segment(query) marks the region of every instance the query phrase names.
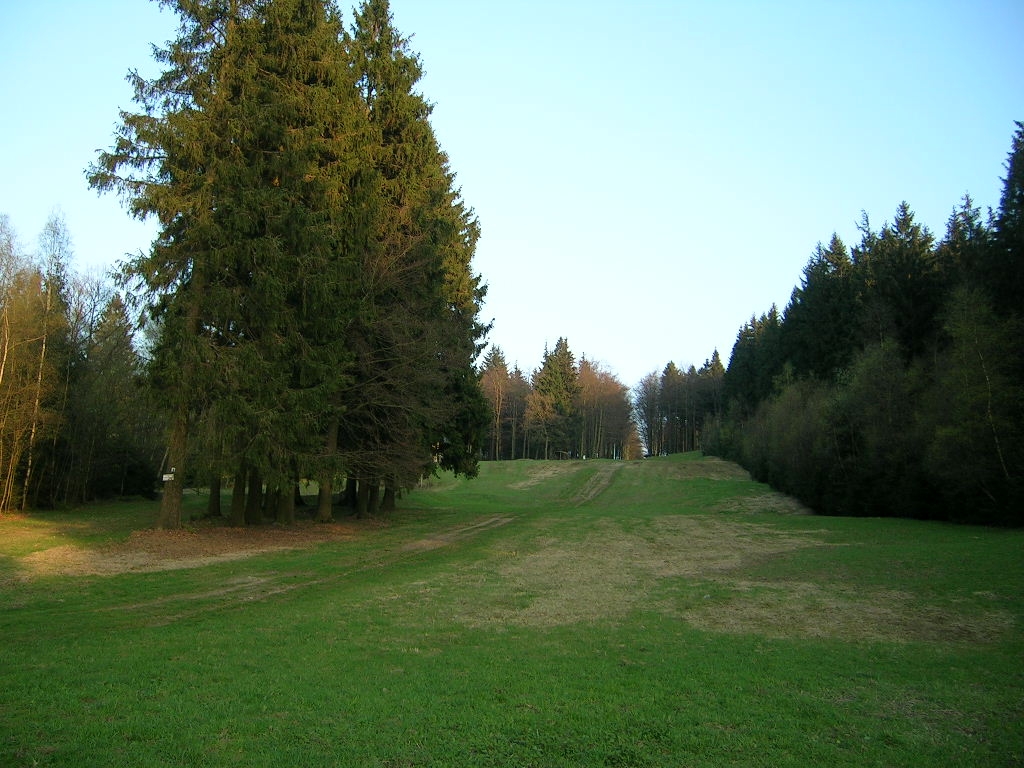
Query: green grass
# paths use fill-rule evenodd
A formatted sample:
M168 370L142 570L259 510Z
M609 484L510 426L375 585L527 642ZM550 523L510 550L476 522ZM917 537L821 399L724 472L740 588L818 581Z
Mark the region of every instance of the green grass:
M484 465L477 481L442 478L408 496L384 525L363 526L353 539L185 569L100 576L45 576L31 572L32 555L55 546L114 546L154 519L153 505L135 503L64 513L0 518L0 766L66 766L1010 766L1024 763L1024 533L903 520L823 518L794 514L794 506L720 461L690 456L631 463L526 461Z

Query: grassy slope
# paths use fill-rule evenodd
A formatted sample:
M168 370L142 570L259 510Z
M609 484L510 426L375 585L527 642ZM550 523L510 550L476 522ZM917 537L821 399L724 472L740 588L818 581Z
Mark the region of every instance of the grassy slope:
M0 522L0 765L281 765L966 766L1016 765L1024 761L1024 641L1024 533L909 521L821 518L792 514L794 505L718 462L689 456L627 464L518 462L486 465L476 482L441 480L409 497L391 523L352 540L187 570L100 577L22 578L20 559L38 547L124 538L130 526L153 519L146 505Z

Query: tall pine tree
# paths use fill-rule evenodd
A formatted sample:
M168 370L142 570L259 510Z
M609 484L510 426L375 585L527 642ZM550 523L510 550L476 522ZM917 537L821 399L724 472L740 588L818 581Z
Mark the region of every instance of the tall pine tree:
M1011 151L1006 164L1006 171L990 256L985 271L985 278L997 310L1001 315L1024 314L1024 220L1024 124L1018 120L1012 142Z
M387 0L368 0L358 10L347 43L373 133L372 161L380 186L379 206L373 213L371 236L365 244L357 286L360 317L349 328L348 339L356 355L353 386L345 398L349 410L338 441L347 468L372 492L383 482L386 499L433 470L435 460L441 465L473 476L487 421L487 408L474 367L484 329L477 318L484 291L470 264L480 230L471 211L464 207L429 122L430 106L416 88L423 72L418 58L394 26ZM360 495L360 512L367 497Z
M190 433L199 418L220 441L212 458L272 476L293 474L295 451L307 449L306 436L327 417L346 354L333 337L352 307L343 294L351 278L351 249L360 239L360 220L366 216L361 181L365 165L358 156L365 121L357 106L354 82L340 42L341 23L332 9L314 0L265 2L181 0L170 3L181 19L179 36L156 56L167 69L153 81L133 76L140 113L125 113L116 143L91 169L91 183L100 190L121 192L136 217L156 216L162 228L150 252L125 266L126 277L141 284L162 332L154 351L154 372L169 412L169 466L174 478L166 484L160 523L171 528L180 525L182 487L186 477Z

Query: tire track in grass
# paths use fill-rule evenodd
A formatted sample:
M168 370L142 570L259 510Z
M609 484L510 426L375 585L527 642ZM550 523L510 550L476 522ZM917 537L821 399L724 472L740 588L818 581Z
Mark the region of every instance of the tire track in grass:
M326 575L287 571L275 571L232 578L215 587L166 595L151 600L110 606L100 609L104 612L126 612L138 615L150 614L147 624L151 626L161 626L209 612L233 607L243 603L261 601L300 589L341 582L355 574L382 569L426 552L466 541L486 531L506 525L514 520L513 516L504 515L487 517L470 524L456 527L431 537L410 541L386 552L391 553L383 558L377 556ZM249 551L239 557L248 557L262 552ZM263 552L283 551L268 549Z
M409 542L401 547L399 551L408 552L417 552L437 549L464 540L484 531L505 525L515 519L511 516L497 516L487 518L467 526L456 528L434 536Z
M598 468L578 491L572 497L569 502L571 506L578 507L594 500L609 488L618 472L626 465L623 461L607 464L602 464Z

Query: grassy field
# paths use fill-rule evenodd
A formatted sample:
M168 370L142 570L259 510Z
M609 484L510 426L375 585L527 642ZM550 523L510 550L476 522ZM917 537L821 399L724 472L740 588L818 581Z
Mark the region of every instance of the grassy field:
M405 499L400 510L385 521L281 529L132 534L156 518L153 505L128 503L74 512L0 517L0 766L1010 766L1024 763L1024 533L903 520L815 518L725 462L691 455L631 463L519 461L485 465L477 481L438 479ZM222 542L217 551L202 551L204 537Z

